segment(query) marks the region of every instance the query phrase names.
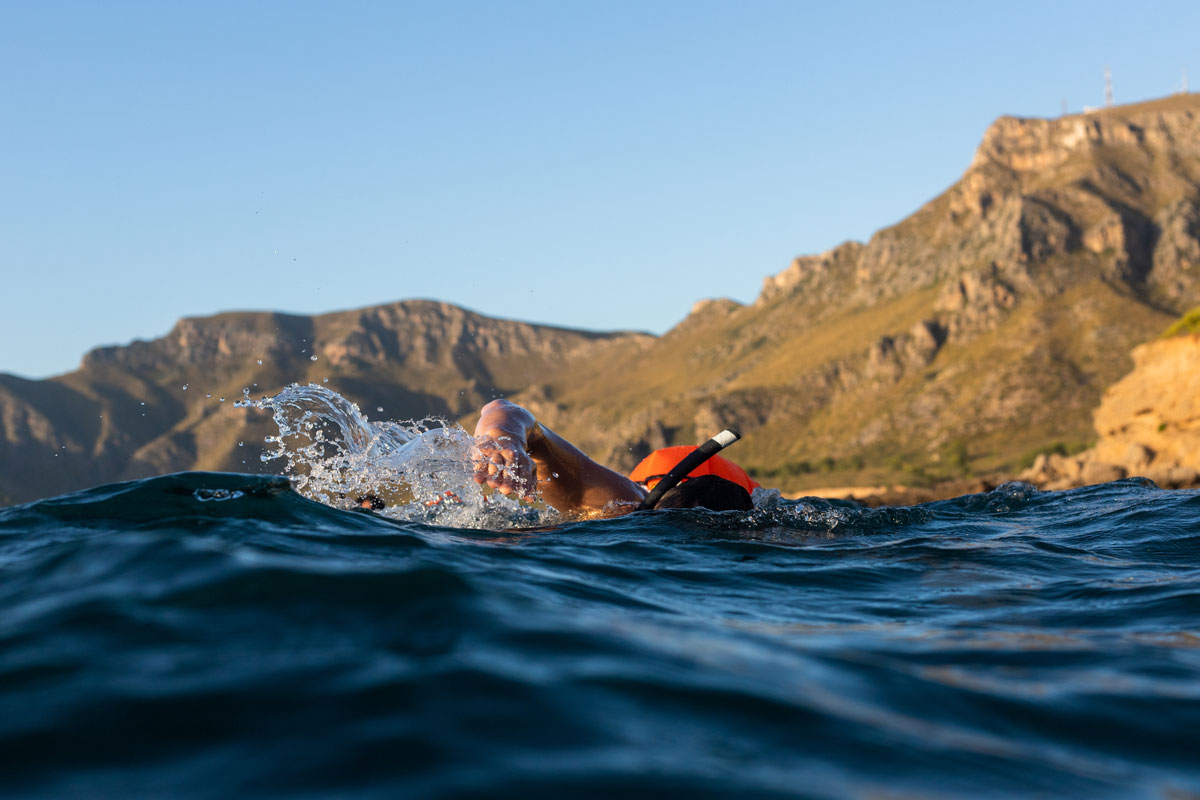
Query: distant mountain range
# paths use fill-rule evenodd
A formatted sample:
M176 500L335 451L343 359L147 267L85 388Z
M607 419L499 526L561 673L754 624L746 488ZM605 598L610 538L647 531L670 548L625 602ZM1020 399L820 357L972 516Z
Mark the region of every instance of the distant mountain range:
M443 302L415 300L312 317L260 312L237 312L182 320L162 339L90 351L77 371L43 381L0 375L0 501L11 503L106 482L187 469L261 472L264 437L277 431L266 413L232 407L247 388L256 399L294 382L324 382L360 404L370 418L460 418L493 397L513 393L572 360L607 359L611 349L645 346L653 339L648 334L587 332L488 318Z
M510 395L606 463L625 470L655 446L696 441L732 423L744 432L735 457L764 481L790 489L837 484L929 481L983 472L1018 472L1039 452L1071 452L1092 443L1091 413L1105 388L1132 368L1131 348L1158 335L1179 313L1200 303L1200 94L1182 96L1050 120L1001 117L989 129L962 179L899 223L876 233L867 243L849 242L821 255L797 257L783 273L767 278L754 304L701 300L686 319L662 337L630 332L594 333L488 318L445 303L412 301L312 317L267 313L232 313L182 321L163 339L93 350L75 372L38 382L0 374L0 502L15 502L108 481L184 469L259 470L263 437L274 430L264 415L231 407L247 387L255 398L295 381L323 380L370 411L380 406L387 418L466 417L493 395Z

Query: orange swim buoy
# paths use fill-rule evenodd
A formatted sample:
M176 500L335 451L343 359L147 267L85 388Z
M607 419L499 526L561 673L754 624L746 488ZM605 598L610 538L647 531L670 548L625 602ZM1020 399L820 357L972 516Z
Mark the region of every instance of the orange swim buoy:
M698 446L680 445L660 449L653 452L638 464L630 475L630 479L651 488L677 464ZM754 489L761 487L741 467L719 455L713 455L689 473L688 478L711 474L732 481L752 493Z

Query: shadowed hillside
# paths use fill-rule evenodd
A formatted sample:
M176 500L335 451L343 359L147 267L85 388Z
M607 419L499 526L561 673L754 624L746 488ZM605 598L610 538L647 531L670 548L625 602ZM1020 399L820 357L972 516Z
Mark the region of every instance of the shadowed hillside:
M77 371L41 382L0 375L0 501L15 502L111 481L186 469L262 471L263 439L276 431L267 414L232 407L247 388L255 399L294 382L325 382L360 404L372 416L396 419L463 416L496 395L512 393L549 373L565 360L603 358L608 350L633 351L652 340L646 334L585 332L488 318L445 303L416 300L312 317L241 311L181 321L163 339L92 350Z

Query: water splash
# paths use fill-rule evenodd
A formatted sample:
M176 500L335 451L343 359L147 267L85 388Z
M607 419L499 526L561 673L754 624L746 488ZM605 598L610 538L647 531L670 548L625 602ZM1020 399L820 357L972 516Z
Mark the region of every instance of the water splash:
M470 454L474 438L458 424L434 417L413 421L369 421L356 404L326 386L293 384L274 396L252 401L247 390L235 406L271 412L279 434L266 437L269 447L262 456L264 462L284 459L283 470L301 496L341 509L359 508L375 499L376 511L392 518L469 528L501 528L547 524L558 519L553 510L528 506L496 493L486 493L473 481Z
M291 478L295 490L306 498L344 510L369 507L385 517L452 527L498 529L553 526L564 523L566 518L542 504L528 505L481 487L472 479L471 456L474 438L457 423L434 417L412 421L370 421L357 405L324 384L293 384L274 396L252 400L247 387L235 406L271 412L279 434L267 437L268 448L261 457L265 463L283 459L282 472ZM933 514L928 508L868 509L838 502L784 499L778 490L758 489L753 493L754 509L748 512L701 513L698 518L708 530L734 533L738 539L795 540L797 536L834 536L849 532L878 532L927 522ZM1021 504L1024 494L998 491L975 500L990 508Z

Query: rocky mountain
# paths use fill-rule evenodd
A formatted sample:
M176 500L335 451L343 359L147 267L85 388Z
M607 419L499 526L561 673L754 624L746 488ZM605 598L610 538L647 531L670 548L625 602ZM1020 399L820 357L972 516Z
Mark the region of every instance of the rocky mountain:
M39 382L0 374L0 502L16 502L112 481L186 469L260 471L264 437L275 432L267 415L232 407L247 388L254 397L273 393L293 382L326 382L370 411L382 407L387 418L461 417L496 395L512 393L547 374L565 360L602 358L643 348L652 337L634 333L593 333L489 318L445 303L415 300L312 317L258 312L239 312L182 320L162 339L90 351L77 371Z
M729 301L701 302L681 324L628 361L568 371L519 395L559 427L618 466L628 466L654 445L698 440L725 424L738 423L746 436L736 456L763 478L793 490L815 485L917 483L978 472L1015 471L1042 450L1079 450L1094 438L1089 418L1105 387L1129 371L1131 347L1157 335L1181 310L1200 301L1200 95L1187 95L1056 119L1000 118L988 129L973 161L959 181L904 220L862 243L850 242L820 255L799 257L781 274L766 279L757 301L745 307Z
M512 395L605 462L626 469L655 446L695 442L732 423L743 430L735 457L764 481L795 492L811 486L913 484L983 473L1016 474L1042 453L1073 454L1095 441L1090 418L1105 388L1132 369L1131 348L1155 337L1184 309L1200 304L1200 94L1053 119L998 118L961 179L906 218L862 243L848 242L823 254L797 257L782 273L767 278L755 303L703 300L667 335L589 333L487 318L440 302L412 301L312 317L265 313L234 313L182 321L163 339L92 351L77 371L41 382L0 375L0 501L12 502L118 479L186 468L256 470L269 420L231 407L246 387L256 397L295 381L324 380L368 410L381 406L386 418L465 417L493 395Z

